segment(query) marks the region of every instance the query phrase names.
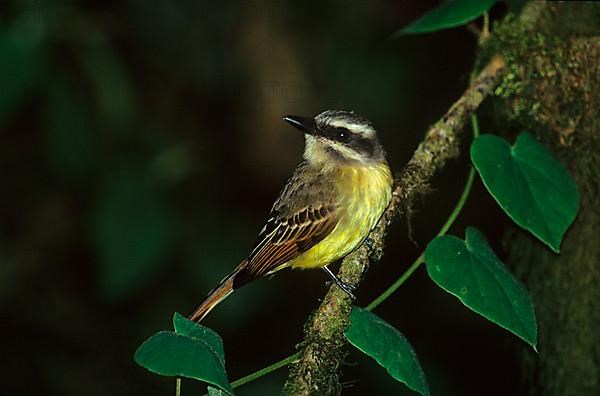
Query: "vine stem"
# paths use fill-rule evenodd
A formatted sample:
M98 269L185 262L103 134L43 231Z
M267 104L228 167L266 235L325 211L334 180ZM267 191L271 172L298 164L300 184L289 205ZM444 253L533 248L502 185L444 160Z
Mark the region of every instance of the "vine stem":
M236 388L270 373L282 367L287 365L300 357L300 353L298 352L264 368L257 371L239 379L231 383L232 388Z
M404 283L405 283L424 261L424 254L422 253L400 277L386 290L365 307L366 310L370 311L374 309L382 303ZM446 221L437 233L437 236L445 235L452 225L464 207L472 188L475 174L475 169L471 166L463 191L456 205ZM259 378L287 365L300 357L300 352L298 352L237 380L231 383L232 388L236 388ZM478 120L474 113L471 117L471 122L474 139L480 135Z

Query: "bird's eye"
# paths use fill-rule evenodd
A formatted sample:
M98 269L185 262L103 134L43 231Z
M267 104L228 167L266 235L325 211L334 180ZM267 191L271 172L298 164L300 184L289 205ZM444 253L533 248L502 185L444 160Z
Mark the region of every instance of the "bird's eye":
M346 142L350 140L350 133L347 129L343 128L336 128L335 131L335 139L341 142Z

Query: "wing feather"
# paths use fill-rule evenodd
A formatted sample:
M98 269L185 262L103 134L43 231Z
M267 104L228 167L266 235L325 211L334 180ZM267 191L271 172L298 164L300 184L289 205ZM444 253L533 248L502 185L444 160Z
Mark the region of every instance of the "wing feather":
M338 222L341 215L335 178L324 176L321 170L312 167L305 162L298 166L295 172L283 188L270 213L267 222L259 234L253 249L248 258L244 269L236 279L240 284L282 268L286 263L314 246L332 232Z
M325 238L335 227L339 219L339 210L332 205L317 204L319 206L309 206L284 218L272 217L269 223L265 228L254 249L248 258L247 269L251 276L258 277L269 273L312 247Z

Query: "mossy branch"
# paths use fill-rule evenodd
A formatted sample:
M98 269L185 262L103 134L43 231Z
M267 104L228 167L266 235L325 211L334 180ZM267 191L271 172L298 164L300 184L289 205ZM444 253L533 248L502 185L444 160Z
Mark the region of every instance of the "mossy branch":
M337 277L356 287L360 282L371 260L379 260L383 254L384 244L387 228L395 217L405 212L412 204L415 198L427 192L429 180L450 159L458 155L458 137L472 114L500 81L505 64L504 58L495 55L482 70L470 86L441 119L431 127L405 167L396 178L392 201L374 230L370 233L370 238L373 242L373 252L364 244L343 260ZM339 370L346 355L344 331L348 328L351 309L351 300L340 288L333 285L328 291L321 304L308 320L305 326L305 338L300 347L300 358L290 365L290 373L283 392L292 395L332 395L340 393Z

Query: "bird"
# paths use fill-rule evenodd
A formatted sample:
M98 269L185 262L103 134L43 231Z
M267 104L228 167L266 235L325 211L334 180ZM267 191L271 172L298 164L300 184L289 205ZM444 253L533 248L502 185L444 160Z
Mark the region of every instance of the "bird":
M300 269L322 268L333 281L353 299L352 287L341 280L329 269L328 265L338 262L362 244L370 232L375 227L391 200L393 177L375 129L367 119L351 111L327 110L313 117L290 115L283 117L284 121L304 133L305 145L302 161L288 180L273 205L264 226L260 231L253 248L248 256L208 294L206 298L188 318L193 321L199 322L218 304L226 298L235 290L255 279L275 273L285 268Z

